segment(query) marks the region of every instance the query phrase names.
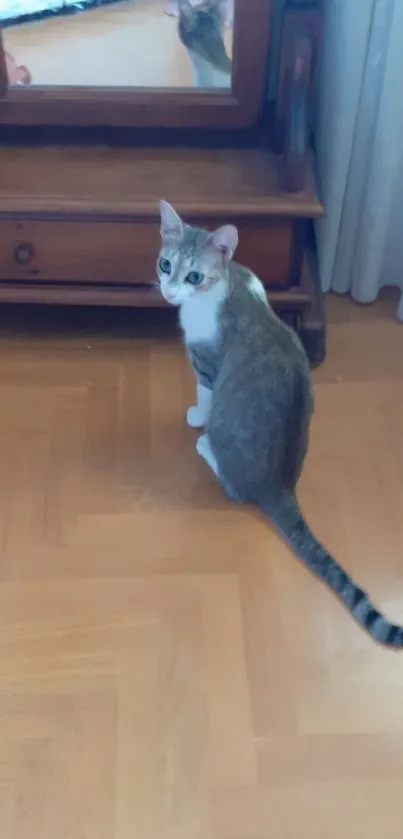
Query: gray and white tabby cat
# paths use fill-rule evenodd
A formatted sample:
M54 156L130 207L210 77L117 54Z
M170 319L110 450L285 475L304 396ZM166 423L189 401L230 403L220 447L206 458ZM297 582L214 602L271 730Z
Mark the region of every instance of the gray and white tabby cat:
M231 73L232 63L226 51L223 36L226 12L226 7L221 0L203 0L195 7L187 0L179 0L178 34L181 41L187 50L192 65L194 86L202 88L211 88L215 87L226 88L231 87Z
M216 475L227 493L234 500L255 503L274 523L294 551L340 598L356 620L380 643L393 647L403 647L403 627L392 624L372 605L367 596L318 541L305 521L296 498L296 488L307 449L313 402L310 370L305 353L296 334L277 318L267 301L263 286L251 271L232 261L238 239L237 229L229 224L211 233L185 224L172 207L163 201L160 206L162 243L157 268L161 293L168 302L178 307L186 347L197 380L197 404L188 410L187 419L190 426L206 428L197 441L196 449Z

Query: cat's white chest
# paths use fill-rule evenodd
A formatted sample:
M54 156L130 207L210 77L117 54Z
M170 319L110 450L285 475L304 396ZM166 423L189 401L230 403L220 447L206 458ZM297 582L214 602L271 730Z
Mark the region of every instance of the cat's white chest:
M220 325L219 317L220 311L226 292L225 288L217 287L206 293L201 292L196 294L182 305L180 309L180 323L184 333L185 341L188 344L201 343L214 343L218 336Z

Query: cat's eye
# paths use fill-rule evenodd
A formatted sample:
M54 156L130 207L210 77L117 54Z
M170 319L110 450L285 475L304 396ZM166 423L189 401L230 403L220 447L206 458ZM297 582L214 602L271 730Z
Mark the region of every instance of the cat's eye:
M204 280L204 276L201 272L192 271L186 276L185 281L188 283L194 286L200 285L202 284Z
M168 259L161 257L159 260L159 270L163 273L169 275L171 272L171 263Z

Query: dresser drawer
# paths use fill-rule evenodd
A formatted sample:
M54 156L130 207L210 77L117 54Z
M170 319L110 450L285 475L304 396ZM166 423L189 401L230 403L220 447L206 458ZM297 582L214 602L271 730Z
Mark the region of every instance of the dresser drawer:
M291 220L243 219L233 221L237 225L239 232L239 243L235 258L241 264L246 266L252 270L266 286L273 288L283 288L291 285L291 268L294 238L294 228Z
M157 223L135 222L45 221L29 220L19 221L0 221L0 279L12 281L101 283L114 284L152 284L155 279L155 267L159 244L159 229Z
M155 266L160 242L158 221L95 221L31 220L0 220L0 281L50 283L139 284L143 285L152 284L155 279ZM292 223L286 220L234 219L234 223L239 227L240 239L236 257L239 262L247 266L268 286L274 288L287 287L290 283L290 270L293 235ZM222 224L223 220L210 218L197 221L211 229Z

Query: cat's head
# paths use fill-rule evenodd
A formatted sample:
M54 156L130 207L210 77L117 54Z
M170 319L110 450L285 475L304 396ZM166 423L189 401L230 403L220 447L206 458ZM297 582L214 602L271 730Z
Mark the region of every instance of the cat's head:
M178 5L179 11L186 14L188 12L196 11L212 12L217 11L222 14L222 8L227 4L222 0L179 0Z
M179 0L179 27L185 27L185 31L190 32L206 25L206 18L208 18L210 23L214 23L220 28L224 26L227 18L226 0L196 0Z
M160 230L162 242L157 264L157 274L161 293L166 300L173 305L180 306L196 295L204 294L219 283L228 283L228 265L234 254L238 241L237 227L226 225L211 233L185 224L173 208L163 200L160 204L161 226Z

